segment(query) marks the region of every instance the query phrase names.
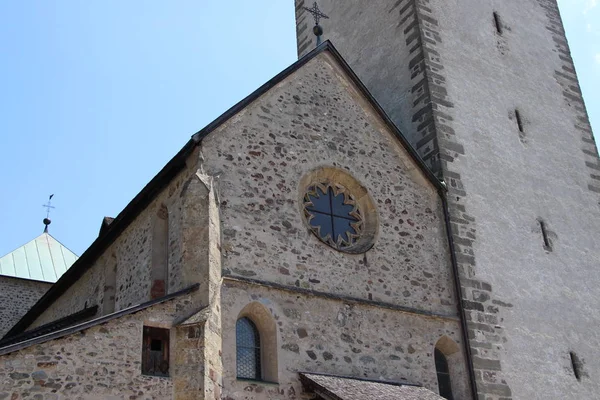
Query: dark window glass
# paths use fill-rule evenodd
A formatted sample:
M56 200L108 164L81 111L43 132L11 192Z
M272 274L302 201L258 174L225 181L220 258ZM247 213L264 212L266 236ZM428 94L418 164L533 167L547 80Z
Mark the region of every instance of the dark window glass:
M333 237L333 233L332 220L330 215L323 214L317 213L313 213L311 218L309 222L313 227L318 228L318 232L320 237L324 240L329 237Z
M152 351L162 351L162 347L163 343L161 340L156 339L152 339L150 347L151 352Z
M142 373L147 375L162 376L168 376L169 372L169 330L165 329L150 327L143 327L143 336Z
M449 370L447 360L444 354L439 350L435 348L435 363L437 375L439 390L439 394L446 399L453 400Z
M334 190L329 186L325 192L318 186L315 190L307 194L306 198L307 202L306 207L309 223L316 231L321 240L345 247L351 245L355 239L353 235L357 234L356 230L352 225L360 220L352 214L355 208L354 205L346 204L346 199L344 193L335 194Z
M237 377L245 379L262 380L260 357L260 337L257 329L254 323L249 318L240 318L236 324L236 343L237 365Z

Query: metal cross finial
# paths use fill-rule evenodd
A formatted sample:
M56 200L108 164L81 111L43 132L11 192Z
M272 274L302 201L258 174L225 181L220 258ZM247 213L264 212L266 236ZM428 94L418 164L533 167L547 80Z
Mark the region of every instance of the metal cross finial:
M315 25L319 25L319 22L321 18L328 19L330 18L319 10L317 2L314 2L313 6L311 8L305 7L303 8L307 11L312 14L315 20Z
M43 222L45 226L44 232L47 233L48 231L48 225L50 225L51 221L49 218L49 214L52 208L53 210L55 207L51 205L51 201L54 195L55 194L51 194L49 197L47 204L42 205L42 207L46 208L47 212L46 218L44 218Z

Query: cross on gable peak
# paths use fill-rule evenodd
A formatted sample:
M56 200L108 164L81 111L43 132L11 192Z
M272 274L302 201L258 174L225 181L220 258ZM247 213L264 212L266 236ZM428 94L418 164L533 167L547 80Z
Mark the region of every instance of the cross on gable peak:
M329 17L320 10L318 6L317 2L314 2L312 7L311 8L307 7L304 7L305 10L312 14L315 20L315 25L319 25L319 22L321 18L325 19L329 19Z

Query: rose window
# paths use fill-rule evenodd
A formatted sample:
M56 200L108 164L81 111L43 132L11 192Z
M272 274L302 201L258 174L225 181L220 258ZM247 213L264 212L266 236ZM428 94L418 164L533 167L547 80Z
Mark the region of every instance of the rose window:
M313 233L321 240L331 246L339 250L344 250L354 245L360 236L361 232L362 220L361 214L357 203L351 195L347 193L345 188L340 186L319 185L310 186L304 197L304 211L309 225Z

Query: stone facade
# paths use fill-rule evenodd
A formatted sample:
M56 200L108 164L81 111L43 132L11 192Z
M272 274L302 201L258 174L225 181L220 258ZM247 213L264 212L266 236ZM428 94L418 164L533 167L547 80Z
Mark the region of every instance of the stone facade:
M324 54L312 61L202 141L204 159L202 167L209 175L218 176L223 234L223 275L241 276L335 294L340 294L421 309L442 314L456 315L456 306L441 201L436 189L412 166L412 162L395 137L382 126L335 64ZM379 228L373 248L361 254L348 254L335 251L318 240L307 228L302 210L302 199L308 184L302 180L318 168L333 167L346 172L364 186L375 204Z
M244 109L202 141L202 170L218 178L221 210L223 273L226 284L221 295L223 326L224 395L230 399L255 398L299 398L301 390L297 372L305 370L343 374L367 378L418 383L437 391L433 353L436 342L445 335L457 343L462 343L441 199L436 189L414 165L407 153L328 54L324 52ZM351 175L366 188L375 205L379 228L372 248L361 254L350 254L337 251L319 241L307 227L302 212L302 199L312 173L327 175L323 170L332 167ZM277 334L266 340L277 342L278 385L248 383L235 379L235 323L242 310L252 302L262 303L277 323ZM457 396L468 398L468 380L463 350L458 350L455 366ZM249 318L262 319L251 313Z
M304 398L299 372L331 373L369 379L418 384L437 392L436 369L433 354L435 348L443 350L451 364L450 372L456 398L469 398L469 378L463 332L459 313L441 187L411 156L394 129L384 119L331 49L319 53L222 121L204 136L197 134L198 148L187 157L185 169L169 182L69 288L42 312L28 329L34 328L93 305L106 312L127 312L128 308L150 300L158 273L151 257L165 254L152 248L157 229L153 219L168 220L168 293L196 283L200 288L189 295L113 319L73 334L0 355L0 377L5 385L4 396L49 398L127 396L133 398L220 399L293 399ZM368 242L353 254L337 250L319 240L308 226L303 209L305 190L322 179L345 186L358 198ZM236 321L243 316L260 326L264 382L249 382L236 378ZM141 332L144 325L171 329L171 378L147 378L140 375ZM115 307L101 307L114 296ZM164 246L164 237L154 242Z
M193 273L184 271L185 246L192 243L185 243L180 239L187 224L197 221L198 216L191 216L184 208L185 196L191 185L192 180L200 182L195 176L195 165L197 156L192 156L190 160L191 166L178 174L170 183L137 217L125 230L89 267L82 277L77 280L70 288L43 312L28 329L34 328L81 310L86 306L99 305L101 311L105 293L105 280L107 269L116 267L115 310L116 311L150 300L152 281L151 273L153 228L155 219L159 218L158 214L163 206L167 207L169 215L168 270L169 277L168 281L169 285L167 292L172 293L196 281L188 276Z
M598 340L600 297L598 286L588 284L600 278L596 265L600 255L596 241L599 228L599 168L598 154L555 0L493 1L392 0L372 3L321 0L318 5L331 19L320 21L325 33L322 39L331 39L351 66L426 161L448 183L450 216L460 276L462 303L466 313L478 395L480 399L516 398L595 398L600 386L594 379L577 379L570 364L570 351L588 358L584 370L600 371L600 365L593 356ZM312 19L303 9L304 1L296 0L299 55L313 48Z
M147 399L170 398L186 399L180 383L186 364L190 363L189 348L197 349L203 339L187 338L187 329L173 326L180 308L192 299L188 296L166 302L146 309L66 336L28 347L0 357L0 399L34 399L38 400L81 399ZM142 329L145 325L171 329L171 337L170 378L143 375L141 369ZM195 376L185 376L186 385L190 386L202 377L202 369L197 369ZM179 340L173 340L176 334Z
M226 373L223 380L223 399L301 399L303 390L297 372L307 371L390 381L419 383L437 393L437 381L434 364L433 352L437 342L446 336L457 343L461 343L460 325L457 318L426 317L417 313L411 313L384 307L380 305L334 299L309 293L296 291L292 288L275 288L226 279L223 292L223 362ZM243 308L254 302L259 303L277 324L276 335L265 334L267 340L277 342L277 384L246 381L236 379L235 338L235 323ZM468 376L461 346L455 352L456 362L452 364L453 392L457 399L469 398ZM250 317L260 322L260 314L249 313Z
M48 289L51 285L50 283L16 278L5 276L0 276L0 338L31 308Z

